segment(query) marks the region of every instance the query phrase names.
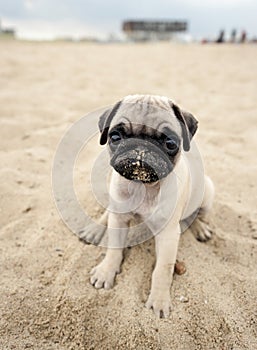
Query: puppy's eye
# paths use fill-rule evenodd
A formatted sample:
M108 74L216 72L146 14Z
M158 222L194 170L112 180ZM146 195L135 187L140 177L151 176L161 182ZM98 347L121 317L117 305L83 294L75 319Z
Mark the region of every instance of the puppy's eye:
M121 138L121 134L117 131L114 131L110 133L110 139L112 143L116 143L120 141L122 137Z
M173 154L174 153L176 153L178 151L179 145L177 141L171 138L167 138L165 142L165 145L168 151Z

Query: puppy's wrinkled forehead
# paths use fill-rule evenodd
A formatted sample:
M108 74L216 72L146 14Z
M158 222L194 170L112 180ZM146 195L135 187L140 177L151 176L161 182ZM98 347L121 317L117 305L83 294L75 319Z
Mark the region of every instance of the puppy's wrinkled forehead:
M134 95L132 96L128 96L123 99L118 111L112 121L110 127L112 127L122 123L129 133L135 135L145 134L150 135L156 134L165 130L169 129L176 133L178 136L182 136L182 132L180 124L173 111L171 108L169 99L165 97L144 95Z

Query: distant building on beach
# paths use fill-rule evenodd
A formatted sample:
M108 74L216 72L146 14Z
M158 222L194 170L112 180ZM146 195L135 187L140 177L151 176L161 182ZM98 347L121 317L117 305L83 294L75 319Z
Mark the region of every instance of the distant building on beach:
M0 37L9 37L14 38L15 36L15 30L12 28L4 28L1 23L1 19L0 21Z
M123 32L124 32L129 40L138 41L163 40L170 40L174 38L174 34L181 32L186 32L188 28L188 21L151 21L145 20L139 21L131 20L129 21L124 21L122 25Z

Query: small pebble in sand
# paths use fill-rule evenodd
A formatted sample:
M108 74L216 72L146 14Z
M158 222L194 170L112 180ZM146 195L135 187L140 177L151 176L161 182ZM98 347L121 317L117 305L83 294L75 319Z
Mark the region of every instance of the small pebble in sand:
M183 275L186 271L186 267L184 262L180 261L177 260L175 264L175 273L179 275Z
M179 300L181 300L179 301L185 303L189 302L189 298L184 296L180 296Z
M31 211L32 209L32 207L28 206L30 207L28 207L21 212L23 213L27 213Z

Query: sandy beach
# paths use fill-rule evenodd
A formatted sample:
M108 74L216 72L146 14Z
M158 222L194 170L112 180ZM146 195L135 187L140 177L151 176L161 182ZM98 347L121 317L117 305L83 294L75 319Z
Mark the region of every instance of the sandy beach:
M111 349L206 350L257 350L257 185L256 181L257 117L257 45L213 45L160 43L156 44L99 44L58 42L54 43L33 43L4 40L0 42L0 226L0 349L67 350ZM169 319L157 319L144 305L149 292L152 269L155 261L153 240L126 250L122 273L118 275L114 288L108 291L94 289L89 282L89 271L103 258L105 249L83 243L64 225L55 207L51 185L51 170L56 148L64 133L72 124L91 111L114 103L124 96L135 93L145 93L169 96L184 108L192 112L200 122L196 140L203 157L206 171L213 179L216 189L216 199L209 221L215 233L213 239L206 244L198 242L188 229L181 237L178 259L185 262L187 270L183 276L175 275L171 291L173 309ZM89 184L83 169L78 173L77 190L82 200L96 218L100 209L86 196ZM99 150L96 138L83 168L93 160Z

